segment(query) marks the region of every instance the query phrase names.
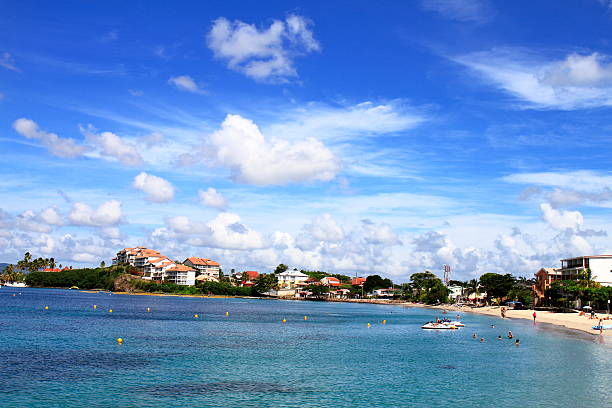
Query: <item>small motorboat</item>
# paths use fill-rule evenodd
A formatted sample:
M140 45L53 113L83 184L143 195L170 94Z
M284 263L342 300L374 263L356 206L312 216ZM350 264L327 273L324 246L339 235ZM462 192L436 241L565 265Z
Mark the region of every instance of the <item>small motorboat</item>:
M423 329L427 329L446 330L453 330L457 329L457 327L446 322L429 322L420 327Z
M612 324L608 324L610 325L604 325L600 326L598 325L596 326L592 326L592 329L595 330L601 330L599 329L606 330L612 330Z
M448 323L457 327L465 327L465 323L464 325L461 321L451 321Z

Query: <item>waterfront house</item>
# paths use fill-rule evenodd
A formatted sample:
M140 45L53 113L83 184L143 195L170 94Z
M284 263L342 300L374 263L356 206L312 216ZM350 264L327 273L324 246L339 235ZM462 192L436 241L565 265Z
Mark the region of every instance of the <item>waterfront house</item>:
M200 276L205 275L207 281L219 281L220 275L220 264L216 262L206 258L192 257L188 257L183 263L196 271L196 277Z
M330 287L340 287L341 285L341 283L339 279L335 277L328 276L321 279L320 282L323 285Z
M368 294L369 297L373 297L386 298L393 297L396 293L395 294L395 289L391 288L383 288L381 289L376 289L372 291L372 292Z
M288 270L284 272L276 275L278 280L279 288L287 288L292 289L306 285L305 281L306 282L309 276L303 273L296 270Z
M157 251L153 250L143 247L136 247L134 248L125 248L119 251L116 256L112 261L113 265L124 264L130 265L136 267L136 261L138 257L142 259L138 262L142 269L144 261L143 262L142 258L155 257L163 256Z
M179 285L195 285L196 274L196 270L188 266L181 264L176 264L165 271L165 275L164 280Z

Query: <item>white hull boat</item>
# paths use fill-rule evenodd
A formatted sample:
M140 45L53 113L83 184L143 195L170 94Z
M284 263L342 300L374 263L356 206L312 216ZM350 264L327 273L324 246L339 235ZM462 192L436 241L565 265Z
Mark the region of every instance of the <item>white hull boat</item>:
M448 323L440 323L430 322L420 327L423 329L445 330L453 330L458 329L456 328L458 327Z

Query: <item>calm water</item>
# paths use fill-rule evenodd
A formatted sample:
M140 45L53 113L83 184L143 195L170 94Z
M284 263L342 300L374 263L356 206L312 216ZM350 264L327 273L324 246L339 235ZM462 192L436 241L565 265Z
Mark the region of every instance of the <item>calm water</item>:
M612 407L612 348L588 338L535 326L531 322L505 321L492 317L465 315L463 321L469 326L456 332L421 331L420 324L436 317L433 310L390 306L263 300L223 299L199 299L95 294L58 290L1 288L0 293L0 406L23 407L137 406L142 407L428 407L435 406L562 407ZM511 340L494 340L511 329L522 344L517 349ZM473 332L488 339L484 344L470 338ZM125 340L122 346L115 342L119 336Z

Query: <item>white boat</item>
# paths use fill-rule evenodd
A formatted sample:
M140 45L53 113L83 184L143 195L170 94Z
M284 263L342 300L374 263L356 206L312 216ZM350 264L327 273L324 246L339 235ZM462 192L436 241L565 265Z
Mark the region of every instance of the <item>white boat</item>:
M9 287L27 287L27 285L23 282L12 282L10 283L5 283L4 286Z
M420 327L423 329L427 329L446 330L453 330L457 329L457 327L449 323L440 322L440 323L433 322L429 322L424 325Z
M460 321L451 321L448 323L457 327L465 327L465 325Z

